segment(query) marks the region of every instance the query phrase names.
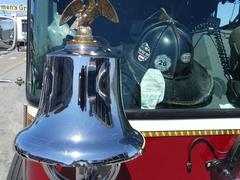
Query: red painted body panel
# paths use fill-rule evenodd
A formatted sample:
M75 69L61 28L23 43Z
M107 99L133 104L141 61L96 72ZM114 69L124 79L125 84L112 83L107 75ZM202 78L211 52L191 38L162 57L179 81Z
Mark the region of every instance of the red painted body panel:
M205 161L214 159L214 157L209 149L205 144L201 143L195 146L192 152L192 172L189 174L186 169L186 165L188 154L189 147L191 143L196 137L159 137L157 138L146 138L146 147L143 153L143 156L122 165L121 170L117 179L120 180L126 180L130 179L137 180L155 179L174 180L210 180L210 173L205 168ZM228 152L232 146L237 137L238 136L227 135L229 136L206 136L207 139L212 143L215 148L219 150ZM38 163L28 162L27 165L27 180L43 180L48 179L44 173L42 167ZM73 179L75 174L73 169L64 169L64 174ZM219 155L220 157L224 156Z
M146 148L143 156L126 164L129 173L132 179L142 180L146 179L153 179L176 180L209 180L210 176L209 172L205 168L205 162L214 158L210 150L206 145L201 143L194 147L192 154L192 172L189 174L186 169L186 164L188 156L188 150L191 143L196 137L170 137L166 138L147 138ZM207 139L219 150L224 151L228 151L234 143L236 136L208 136ZM119 179L123 179L121 176Z
M26 174L27 180L48 180L48 178L44 171L44 170L41 165L41 164L31 161L28 161L27 164L26 169L27 167L27 172ZM73 168L63 168L59 167L57 168L61 173L62 174L66 175L64 176L70 179L74 179L75 177L75 169Z
M33 161L28 161L26 167L26 174L27 180L39 180L41 179L44 180L49 178L46 176L42 167L39 163L31 162Z

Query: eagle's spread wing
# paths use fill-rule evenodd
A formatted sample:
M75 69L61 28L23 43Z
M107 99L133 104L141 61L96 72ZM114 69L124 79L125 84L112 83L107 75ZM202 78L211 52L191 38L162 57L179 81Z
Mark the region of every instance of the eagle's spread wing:
M77 18L73 23L70 28L72 30L77 30L78 28L79 22L79 18Z
M164 21L168 21L173 19L169 16L164 8L161 8L160 11L160 15L159 19Z
M119 21L118 16L116 12L111 3L107 0L97 0L98 8L97 12L98 11L97 15L106 17L108 19L113 22L118 23Z
M84 4L82 0L73 0L64 10L61 17L60 21L59 25L60 23L60 26L64 24L68 21L74 16L82 11L83 11L84 7Z

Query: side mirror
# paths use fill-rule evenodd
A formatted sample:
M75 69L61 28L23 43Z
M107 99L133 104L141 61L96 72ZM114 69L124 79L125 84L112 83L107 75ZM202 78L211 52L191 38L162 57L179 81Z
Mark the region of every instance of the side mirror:
M16 45L16 39L17 32L16 27L16 23L14 19L10 17L4 16L0 16L0 51L10 51L14 49Z

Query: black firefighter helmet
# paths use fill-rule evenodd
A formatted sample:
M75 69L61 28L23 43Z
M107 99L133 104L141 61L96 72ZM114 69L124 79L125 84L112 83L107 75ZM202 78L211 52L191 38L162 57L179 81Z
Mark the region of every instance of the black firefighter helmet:
M191 106L203 104L206 104L211 98L213 87L213 79L209 74L206 69L193 59L193 48L191 35L184 26L171 18L167 18L149 26L144 31L140 37L133 51L131 52L129 60L131 68L135 75L137 74L139 81L140 81L147 69L152 68L157 69L161 71L165 80L165 95L162 103L164 104L186 106Z

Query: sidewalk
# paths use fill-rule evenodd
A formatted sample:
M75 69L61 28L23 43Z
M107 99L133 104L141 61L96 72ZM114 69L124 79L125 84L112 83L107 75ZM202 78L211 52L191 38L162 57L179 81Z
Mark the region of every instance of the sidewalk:
M13 144L15 135L22 129L23 125L23 106L26 102L25 97L25 84L19 86L14 83L0 83L0 179L6 179L7 175L14 153ZM25 71L26 67L25 58L25 53L23 52L19 53L15 51L8 54L0 56L0 80L11 80L15 81L17 77L23 77L25 82Z

